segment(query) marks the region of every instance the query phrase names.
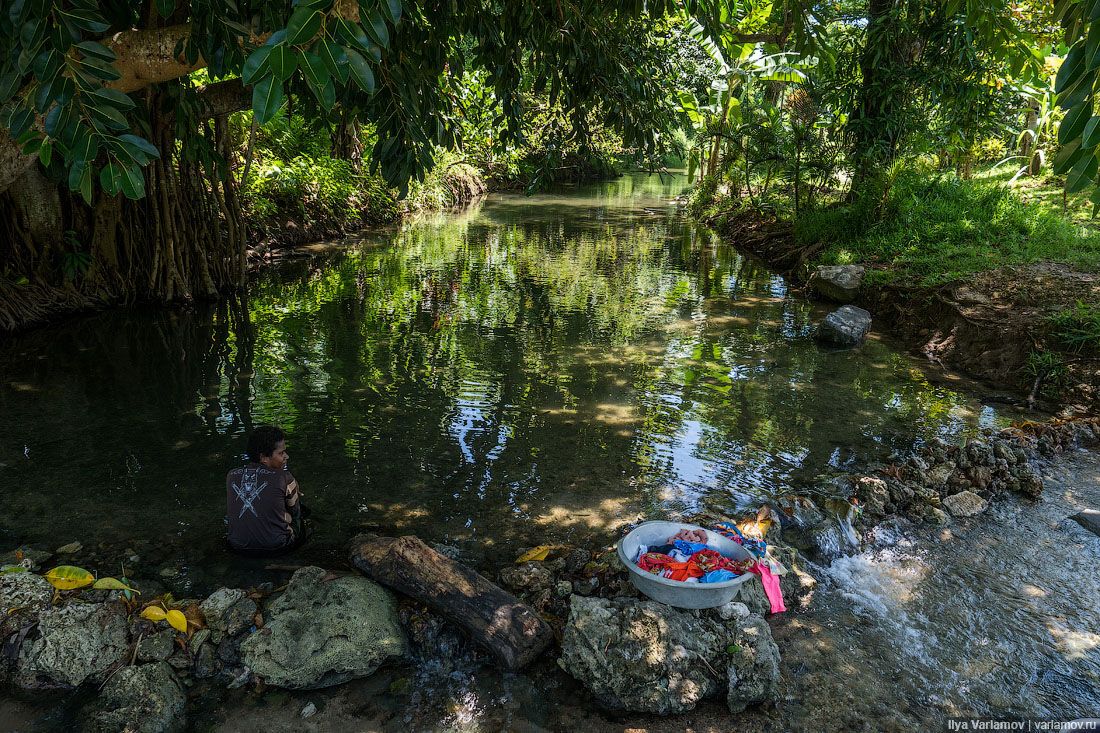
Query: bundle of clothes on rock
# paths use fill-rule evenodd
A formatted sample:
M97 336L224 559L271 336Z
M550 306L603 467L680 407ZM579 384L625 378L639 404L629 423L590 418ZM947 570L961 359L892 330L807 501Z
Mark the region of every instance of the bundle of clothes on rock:
M714 526L714 531L740 544L753 555L753 559L737 560L724 556L716 549L707 545L707 532L700 529L682 529L667 540L666 544L655 546L641 546L634 562L643 570L667 579L688 583L716 583L732 580L746 573L753 573L760 578L773 613L786 611L779 584L779 578L773 574L766 561L767 547L765 541L745 536L736 525L724 522Z

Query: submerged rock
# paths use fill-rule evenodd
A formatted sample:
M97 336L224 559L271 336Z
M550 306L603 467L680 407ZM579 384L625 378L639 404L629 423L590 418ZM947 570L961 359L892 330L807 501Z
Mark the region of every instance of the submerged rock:
M250 627L257 608L256 603L241 589L220 588L199 604L207 623L207 628L216 633L218 641L224 635L234 635Z
M41 613L38 626L38 637L21 648L17 664L17 681L23 688L36 689L56 687L75 687L88 680L99 680L115 665L123 661L129 650L129 643L125 608L118 602L103 603L76 603L47 609Z
M870 313L864 309L849 305L845 305L829 314L820 325L816 334L816 339L824 345L840 348L850 348L859 345L865 337L869 329L872 319Z
M943 499L943 505L953 516L960 517L969 517L974 516L984 511L988 506L988 502L977 494L968 490L947 497Z
M560 666L583 684L604 706L614 710L653 713L667 715L691 710L700 700L725 692L732 709L743 710L745 706L770 699L774 695L779 674L779 653L765 622L758 616L744 612L739 604L718 611L701 613L684 612L660 603L627 599L612 600L574 596L563 638Z
M91 733L115 733L120 730L135 733L160 733L183 730L186 695L171 668L163 662L122 668L108 680L99 698L88 705L83 728Z
M243 663L269 684L292 689L313 689L330 686L372 674L382 663L406 655L407 643L399 623L396 602L392 595L378 584L360 576L332 577L322 568L304 567L295 572L285 592L268 608L266 626L243 641L240 648Z
M826 299L845 304L853 302L856 298L865 272L864 267L857 265L841 265L837 266L818 266L810 279L810 285L817 294Z

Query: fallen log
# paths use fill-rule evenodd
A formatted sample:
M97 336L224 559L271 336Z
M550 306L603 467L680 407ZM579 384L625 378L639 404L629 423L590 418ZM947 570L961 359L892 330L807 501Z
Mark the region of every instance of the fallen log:
M511 670L519 669L535 659L553 640L553 632L532 608L465 565L445 557L413 536L398 537L356 537L351 542L351 563L373 580L425 604L433 611L462 629L504 667Z

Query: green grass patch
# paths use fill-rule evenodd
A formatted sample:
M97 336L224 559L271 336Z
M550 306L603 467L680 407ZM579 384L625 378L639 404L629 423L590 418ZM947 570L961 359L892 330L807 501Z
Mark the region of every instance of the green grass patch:
M983 180L963 181L953 177L908 170L897 174L881 209L876 215L859 204L833 206L808 212L795 222L795 236L801 244L823 243L825 247L818 261L825 264L862 263L871 266L868 282L906 281L933 286L987 270L1047 260L1062 263L1082 271L1100 271L1100 234L1071 220L1039 201L1026 202L999 182Z
M1100 306L1085 303L1081 301L1077 301L1074 307L1062 310L1051 317L1052 334L1069 348L1076 351L1100 351Z

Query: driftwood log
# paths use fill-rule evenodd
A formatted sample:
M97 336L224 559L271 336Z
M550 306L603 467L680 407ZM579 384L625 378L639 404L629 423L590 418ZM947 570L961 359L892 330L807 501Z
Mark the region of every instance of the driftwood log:
M414 536L398 537L356 537L350 547L352 564L371 579L425 604L433 611L462 629L503 667L512 670L520 669L541 654L553 639L552 630L532 608L465 565L445 557Z

